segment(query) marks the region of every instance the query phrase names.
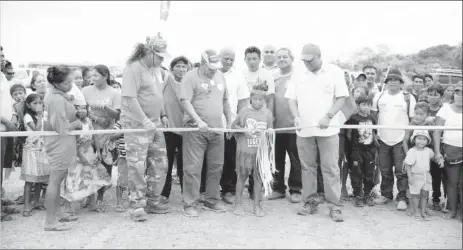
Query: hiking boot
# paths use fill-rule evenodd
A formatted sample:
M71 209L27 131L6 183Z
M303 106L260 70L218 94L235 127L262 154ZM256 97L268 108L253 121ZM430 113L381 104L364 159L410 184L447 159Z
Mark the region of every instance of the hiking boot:
M375 199L374 198L374 203L378 205L382 205L387 204L393 201L392 200L392 199L387 198L383 196L381 196L379 197Z
M312 214L314 214L318 212L318 203L314 201L310 201L310 202L305 203L302 209L297 212L298 215L306 216Z
M143 208L137 208L135 209L131 209L130 212L130 218L134 221L139 222L146 221L148 219L148 215L147 214Z
M373 197L369 196L367 196L363 199L365 200L363 201L365 205L370 206L370 207L375 206L375 201L374 203Z
M400 211L405 211L407 208L408 207L406 202L401 200L401 202L400 200L397 204L396 209Z
M228 192L224 194L222 198L225 203L229 204L233 204L235 199L234 195L230 192Z
M168 205L165 203L159 203L155 205L147 205L145 208L146 213L151 214L164 214L169 213L170 210Z
M293 193L290 195L290 199L291 203L297 203L301 202L301 194L297 193Z
M331 217L333 221L338 222L343 222L344 220L342 214L343 213L339 210L331 210L330 213L330 217Z
M226 208L219 202L215 203L216 204L211 204L207 202L204 202L203 205L203 209L221 213L222 212L226 212Z
M198 211L196 207L197 206L191 206L187 207L184 207L184 212L185 216L190 217L198 217L199 215Z
M284 193L279 192L275 191L273 192L268 196L268 200L273 200L282 199L286 198L286 194Z
M432 210L433 209L435 211L441 211L442 209L441 204L440 206L440 202L433 202Z
M355 197L354 206L357 207L364 207L364 203L361 197Z

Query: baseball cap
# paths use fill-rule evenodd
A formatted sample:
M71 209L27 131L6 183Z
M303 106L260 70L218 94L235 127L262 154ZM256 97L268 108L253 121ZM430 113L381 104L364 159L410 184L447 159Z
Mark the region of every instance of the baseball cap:
M166 41L161 38L163 37L157 36L153 37L147 37L147 41L146 46L150 49L156 54L161 57L165 59L166 58L170 58L170 54L166 51L167 45Z
M222 68L222 65L220 61L220 58L216 51L215 51L211 49L207 49L209 50L205 50L201 55L201 63L202 63L206 64L209 68L213 69L217 69Z
M317 45L309 43L304 45L303 48L301 55L301 59L303 60L310 61L317 55L319 55L321 54L320 49Z

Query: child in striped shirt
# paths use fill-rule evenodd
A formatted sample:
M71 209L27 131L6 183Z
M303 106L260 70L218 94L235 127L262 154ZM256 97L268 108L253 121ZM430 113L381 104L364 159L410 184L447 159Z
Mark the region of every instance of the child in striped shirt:
M117 202L116 211L121 212L125 212L126 208L123 201L128 199L125 199L128 191L128 170L126 158L126 148L123 133L119 133L111 136L110 139L112 141L117 141L117 147L119 156L117 161L118 171L118 177L116 191L116 196ZM118 130L122 129L120 122L121 121L117 121L114 126L114 129Z

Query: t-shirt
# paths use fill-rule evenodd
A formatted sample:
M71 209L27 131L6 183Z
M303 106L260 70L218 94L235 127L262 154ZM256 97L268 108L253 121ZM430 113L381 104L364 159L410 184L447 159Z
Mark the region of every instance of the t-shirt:
M276 64L275 63L272 67L268 67L264 64L262 64L262 68L263 68L269 71L272 75L274 79L276 79L280 73L280 70Z
M159 89L155 81L153 76L147 68L138 61L131 64L124 70L122 82L121 97L129 97L136 98L146 116L153 121L156 121L160 118L162 105L162 89ZM134 112L130 106L125 101L121 101L121 118L125 118L142 123L142 121L137 121L133 114Z
M426 147L423 149L419 149L415 147L412 147L407 153L406 157L404 161L404 164L409 165L411 166L411 170L410 168L411 173L421 174L425 173L429 173L431 160L434 156L434 153L430 148Z
M251 106L247 106L240 111L238 115L233 124L247 129L259 129L264 130L268 128L272 128L273 119L270 110L264 107L259 110L254 110ZM237 136L237 151L244 152L252 154L257 153L257 149L261 143L258 135L251 135L248 133L239 133Z
M451 105L444 105L439 111L437 114L438 117L440 117L445 120L445 122L444 126L453 127L462 127L462 113L456 113L456 112L452 110ZM443 134L443 138L442 142L449 145L457 147L462 147L462 139L463 141L462 133L463 132L459 131L444 130Z
M249 92L251 92L254 85L258 84L258 80L261 81L266 81L268 85L268 88L267 95L274 94L275 92L275 88L274 77L273 77L271 72L264 68L259 68L256 72L252 72L248 70L244 71L244 76L247 83L248 88Z
M117 141L117 146L119 154L121 157L125 157L126 155L126 145L124 139L124 135L122 134L120 138ZM114 128L116 130L121 130L122 128L120 123L119 121L115 123Z
M169 75L166 81L166 83L163 89L163 100L165 111L170 123L171 127L175 128L179 128L183 127L183 123L184 113L183 108L179 100L178 96L180 95L180 91L181 83L176 81L172 75Z
M285 96L286 91L288 87L288 82L291 78L292 74L288 75L280 76L275 80L275 102L274 109L275 113L274 128L286 128L294 126L294 117L291 112L289 108L288 100ZM281 133L295 133L295 131L284 131Z
M96 86L92 85L83 88L82 92L88 105L105 105L112 109L117 110L121 110L121 95L113 88L109 86L102 90L98 89ZM103 148L105 141L109 138L109 134L104 134L100 135L95 135L95 142L98 148ZM110 118L106 111L98 108L93 109L89 109L89 112L94 115L107 119ZM109 126L107 127L103 127L96 123L92 123L95 130L105 129L109 129L114 127L115 120L113 117Z
M8 82L5 76L1 71L0 74L0 115L6 119L11 120L11 119L13 115L13 108L12 106L14 102L10 94ZM1 122L0 125L0 132L5 131L6 131L6 126L4 126Z
M228 98L230 106L231 112L231 119L234 120L237 115L238 101L243 99L250 98L250 92L247 83L243 74L239 71L232 67L227 72L223 73L226 81L228 93L229 94Z
M353 148L364 146L374 146L374 134L373 129L369 128L361 128L357 129L352 129L352 139L351 143ZM373 115L370 114L366 117L359 114L354 114L346 123L346 124L353 125L376 125L376 120Z
M404 97L404 93L401 91L394 95L390 95L388 91L380 92L375 95L373 101L372 111L378 111L378 125L401 126L406 126L410 123L410 118L414 116L414 109L416 102L414 98L410 95L410 103L409 112L407 115L407 104ZM405 130L399 130L379 129L378 134L379 138L387 145L392 146L397 144L403 141L405 134Z
M228 92L224 76L221 72L217 72L212 79L208 79L200 73L198 69L193 69L186 74L182 80L181 89L179 99L181 101L186 100L190 101L198 116L211 128L223 128L222 113L223 115L223 102L228 99ZM184 124L189 127L197 126L196 122L185 112L184 117Z

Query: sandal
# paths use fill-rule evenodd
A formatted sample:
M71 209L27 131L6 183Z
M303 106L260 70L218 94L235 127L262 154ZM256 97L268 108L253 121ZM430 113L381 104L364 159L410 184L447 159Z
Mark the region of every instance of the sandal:
M126 210L126 209L122 204L121 206L120 204L116 206L116 211L119 212L125 212Z
M79 218L77 216L73 215L69 215L69 216L61 218L60 220L59 218L59 222L70 222L77 221Z
M236 207L233 209L233 213L236 215L240 216L244 216L245 214L244 210L241 206L240 208Z
M8 221L10 221L14 219L11 215L7 214L3 214L2 212L1 218L1 222Z
M32 216L32 211L23 211L22 215L24 216L22 217L28 217Z
M59 223L54 226L50 227L44 227L45 231L67 231L71 229L70 227L64 224Z
M36 206L32 209L39 210L46 210L45 206L41 204Z

